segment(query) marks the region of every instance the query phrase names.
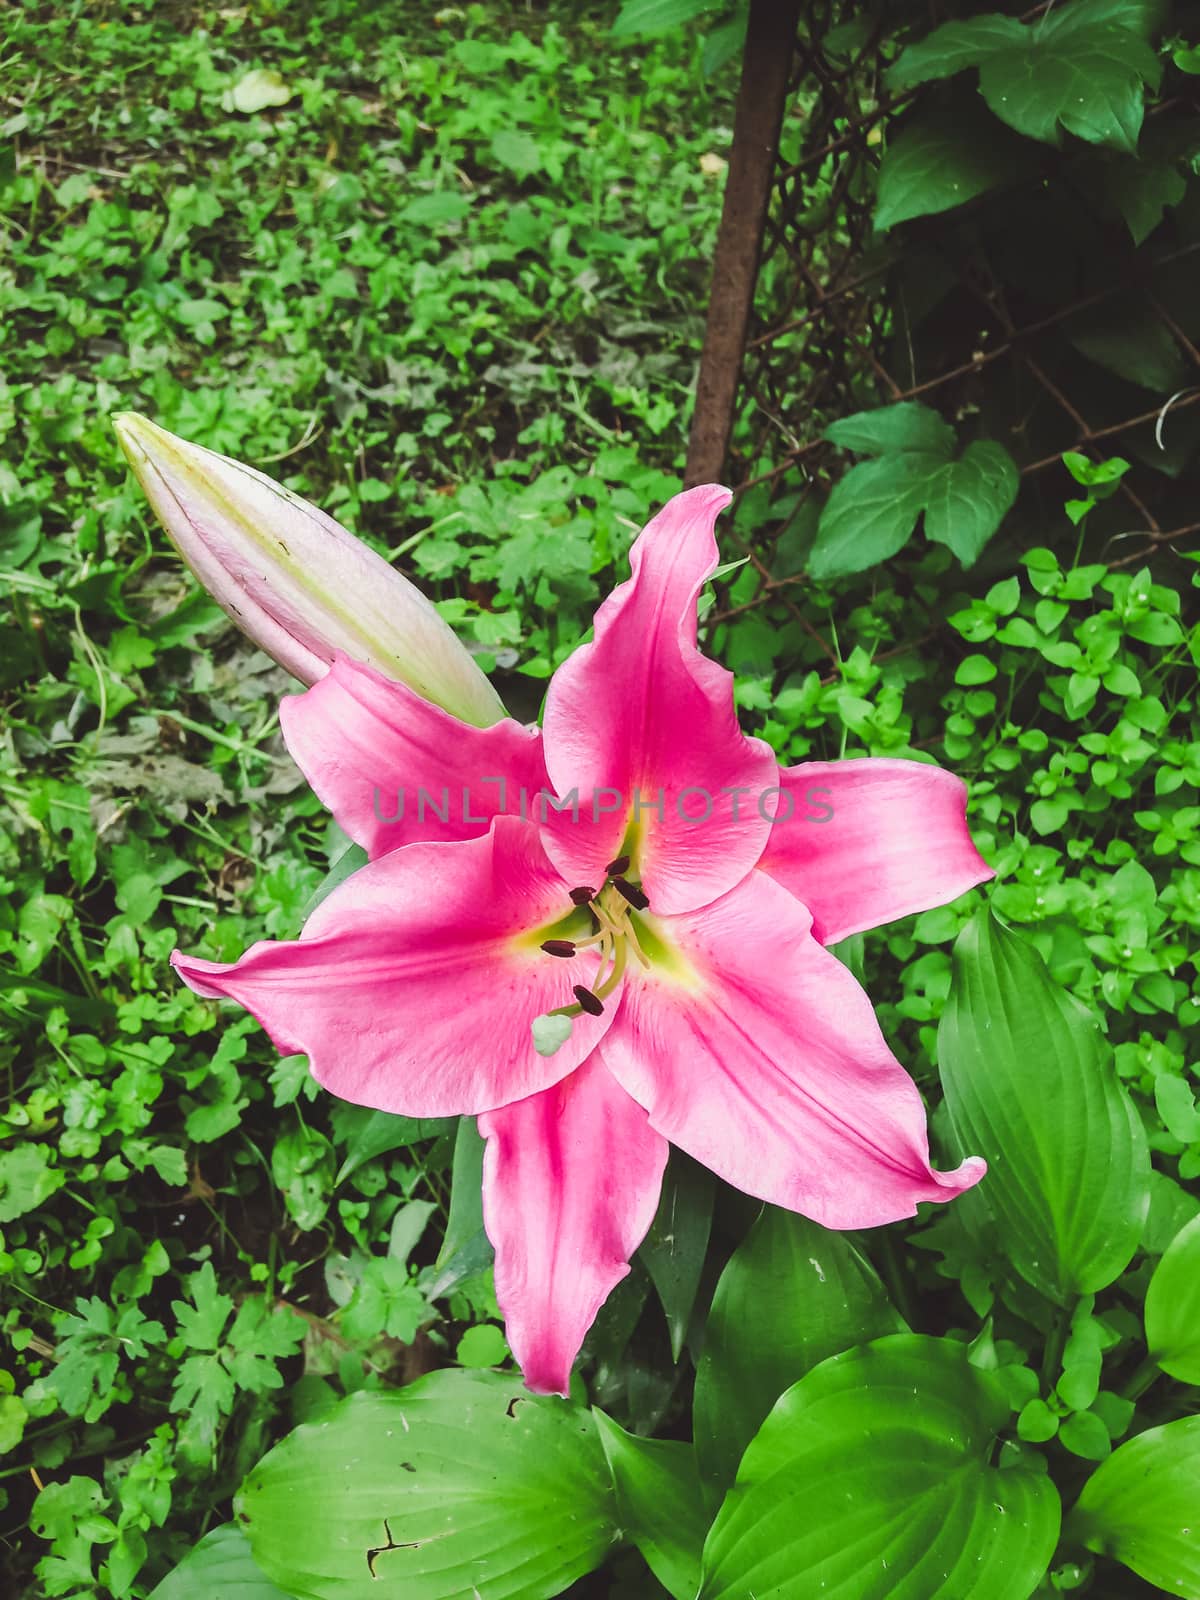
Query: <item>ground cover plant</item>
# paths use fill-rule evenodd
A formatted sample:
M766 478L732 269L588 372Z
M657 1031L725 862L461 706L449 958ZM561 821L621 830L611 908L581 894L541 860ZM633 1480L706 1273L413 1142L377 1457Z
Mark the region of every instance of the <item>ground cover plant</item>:
M1054 493L1014 500L1021 445L1003 425L1011 396L950 417L875 393L865 353L859 411L818 421L846 456L811 502L751 489L719 530L726 563L700 604L704 648L736 671L740 719L786 763L881 756L939 763L968 781L971 833L995 880L837 946L930 1110L936 1167L983 1154L989 1177L949 1206L849 1234L753 1199L674 1151L651 1230L588 1333L567 1400L529 1394L506 1341L481 1206L482 1143L471 1117L408 1118L335 1099L242 1012L192 994L169 971L174 948L230 963L257 939L290 940L359 859L280 741L277 704L298 686L190 580L122 461L109 415L129 410L265 471L336 517L431 594L517 718L535 719L550 675L582 641L598 598L627 575L632 536L679 488L744 17L675 4L422 7L308 0L299 5L17 6L3 52L0 457L0 797L0 1297L0 1529L12 1592L106 1600L463 1595L968 1597L1199 1595L1200 1115L1195 1104L1200 831L1193 539L1141 557L1112 519L1127 461L1114 450L1067 456ZM1196 119L1167 150L1137 142L1143 105L1187 107L1197 63L1186 17L1133 0L1072 0L1042 17L953 7L950 36L897 7L896 85L934 97L968 88L1025 145L1138 161L1155 197L1123 225L1178 248L1197 230ZM969 199L900 119L885 131L879 226L888 235ZM1197 472L1166 412L1173 494L1184 500ZM764 568L790 599L758 604ZM1021 110L1005 98L1024 62Z

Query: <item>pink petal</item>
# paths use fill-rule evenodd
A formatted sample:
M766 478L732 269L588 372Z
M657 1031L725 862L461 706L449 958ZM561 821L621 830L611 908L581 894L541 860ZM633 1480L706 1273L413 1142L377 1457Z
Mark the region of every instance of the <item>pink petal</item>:
M840 1230L877 1225L913 1215L918 1201L947 1200L979 1180L985 1165L973 1158L951 1173L934 1172L929 1164L925 1111L918 1089L885 1044L867 997L846 968L811 937L809 913L786 890L758 871L703 912L655 920L654 931L678 956L627 976L620 1009L599 1053L616 1078L646 1110L656 1130L738 1188Z
M280 721L288 748L311 786L349 836L373 857L416 840L474 839L487 831L494 816L504 813L537 816L535 801L546 782L539 732L507 718L484 729L467 724L371 668L338 653L328 674L303 694L284 698L280 706Z
M414 1117L479 1113L543 1090L580 1064L610 1023L610 1006L601 1017L579 1016L567 1043L550 1058L535 1053L530 1028L535 1016L573 1002L572 985L593 983L597 962L590 951L568 960L547 955L528 934L572 910L564 886L545 858L534 825L500 817L489 835L451 844L416 844L381 857L353 874L316 909L298 942L258 942L234 964L213 963L176 952L171 961L183 978L199 994L236 999L261 1022L282 1054L306 1053L317 1081L345 1100Z
M961 779L942 768L914 761L869 758L834 762L810 762L782 770L781 781L792 802L781 800L779 818L791 813L791 821L777 820L758 865L812 910L814 936L827 946L858 932L949 902L995 875L972 844L965 817L967 790Z
M496 1249L496 1296L505 1316L507 1337L531 1391L567 1395L572 1367L584 1337L609 1292L629 1271L629 1258L645 1236L656 1211L669 1145L650 1126L645 1113L620 1087L593 1055L581 1068L542 1093L479 1117L479 1128L488 1140L484 1164L484 1213L486 1229Z
M632 577L613 592L596 613L594 642L582 646L559 668L549 686L543 723L547 769L561 797L577 789L588 817L612 803L595 827L565 824L546 830L546 847L571 883L590 883L622 846L636 796L641 812L636 869L656 911L690 910L727 891L755 864L765 844L774 807L775 762L765 743L741 734L734 712L731 675L696 650L697 594L718 563L713 523L732 496L720 486L706 485L678 494L645 528L631 550Z

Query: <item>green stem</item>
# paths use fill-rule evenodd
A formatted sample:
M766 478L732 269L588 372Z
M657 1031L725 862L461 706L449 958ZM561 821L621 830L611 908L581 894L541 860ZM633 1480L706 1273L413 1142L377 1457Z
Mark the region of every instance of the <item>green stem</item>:
M1043 1356L1041 1375L1043 1392L1048 1392L1053 1388L1061 1371L1062 1358L1070 1323L1070 1315L1061 1311L1057 1316L1048 1336Z
M1153 1356L1147 1356L1135 1370L1126 1384L1122 1387L1122 1394L1127 1399L1135 1401L1161 1376L1162 1370Z

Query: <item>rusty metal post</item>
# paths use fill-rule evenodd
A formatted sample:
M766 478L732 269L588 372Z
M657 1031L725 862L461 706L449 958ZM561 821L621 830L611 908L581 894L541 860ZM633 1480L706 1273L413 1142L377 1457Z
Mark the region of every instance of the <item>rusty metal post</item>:
M686 485L719 480L724 470L760 256L797 29L800 0L751 0L732 146L714 260L710 298L685 475Z

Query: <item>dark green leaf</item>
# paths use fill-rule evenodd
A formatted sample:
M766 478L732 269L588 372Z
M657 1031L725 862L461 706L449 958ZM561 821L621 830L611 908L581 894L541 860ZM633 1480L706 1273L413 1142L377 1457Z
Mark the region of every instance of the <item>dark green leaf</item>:
M921 112L891 137L879 170L874 225L881 232L912 218L947 211L1002 183L1014 181L1028 174L1031 167L1027 145L997 126L985 111L968 106Z
M1136 1249L1148 1206L1149 1161L1141 1122L1114 1070L1111 1051L1094 1017L1051 979L1038 952L983 909L966 925L954 949L954 980L938 1034L939 1065L950 1118L961 1153L985 1156L990 1169L980 1188L957 1202L968 1218L981 1206L998 1221L1000 1243L1017 1272L1039 1291L1062 1304L1106 1286L1121 1273Z
M966 1347L953 1341L899 1334L830 1359L785 1393L752 1442L705 1545L700 1600L746 1600L746 1596L821 1596L823 1600L963 1600L967 1595L996 1600L1025 1600L1039 1583L1056 1546L1060 1516L1059 1496L1049 1477L1016 1464L1002 1471L990 1465L997 1431L1009 1420L1009 1405L994 1380L969 1364Z
M937 412L918 402L906 401L876 410L857 413L834 422L825 430L824 437L841 447L864 455L889 455L899 452L922 452L945 460L953 455L956 443L954 431Z
M314 1423L302 1425L269 1452L247 1478L236 1505L259 1566L285 1589L315 1600L360 1600L374 1588L412 1600L466 1600L474 1591L494 1600L540 1600L555 1595L602 1562L617 1536L615 1501L594 1420L588 1412L556 1398L532 1397L517 1380L486 1372L443 1370L394 1393L359 1392Z
M889 1302L877 1275L842 1233L832 1232L793 1212L767 1206L725 1268L714 1295L697 1374L694 1404L694 1437L706 1489L716 1497L731 1483L745 1448L781 1393L829 1356L905 1325Z
M973 565L1016 498L1020 482L1018 470L1009 453L998 443L981 439L969 445L959 460L945 464L927 489L924 529L928 538L949 547L965 568Z
M346 1153L336 1178L338 1185L366 1163L379 1156L446 1133L454 1126L454 1118L412 1118L362 1107L348 1107L342 1118L343 1140L346 1146Z
M703 1504L695 1453L691 1445L675 1441L644 1439L628 1434L599 1409L593 1412L615 1487L622 1530L637 1544L653 1573L676 1600L693 1600L699 1583L701 1554L710 1521Z
M890 455L854 466L834 487L823 510L807 568L814 579L827 580L867 570L897 554L911 536L922 509L933 457L912 453Z
M709 1172L675 1153L666 1174L658 1211L640 1250L640 1257L653 1282L667 1319L674 1361L680 1360L705 1259L711 1224L713 1203L713 1180Z

